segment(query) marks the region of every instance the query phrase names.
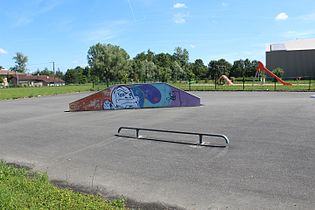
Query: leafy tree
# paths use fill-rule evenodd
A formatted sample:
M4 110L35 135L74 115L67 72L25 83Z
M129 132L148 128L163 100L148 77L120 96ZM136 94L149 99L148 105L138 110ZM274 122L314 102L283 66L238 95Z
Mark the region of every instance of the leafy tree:
M161 67L166 67L170 68L172 65L173 60L172 56L168 53L160 53L156 55L155 54L153 62L158 66Z
M87 57L89 65L92 70L92 74L98 77L102 81L106 81L108 87L109 85L109 81L120 81L124 78L125 72L127 69L129 56L126 51L118 46L113 45L109 44L101 44L99 43L89 48Z
M253 76L256 74L256 70L258 63L259 62L255 60L251 61L248 59L246 59L244 60L241 59L239 60L234 61L233 65L231 69L230 76L237 77L248 77Z
M53 76L54 74L54 72L53 71L48 69L46 66L43 70L36 69L38 70L31 74L36 75L44 75Z
M272 71L276 76L277 76L281 78L282 78L285 72L282 68L278 67L276 68ZM274 82L278 82L277 81L274 77L273 80Z
M16 64L12 69L18 72L22 72L22 73L26 72L26 65L28 61L28 57L23 54L24 53L18 52L17 51L16 56L13 57L13 61L14 59Z
M148 81L157 81L158 79L158 71L157 73L158 69L157 66L152 62L154 61L146 61L146 76Z
M175 62L176 61L181 65L179 66L184 67L188 64L189 60L189 54L188 50L184 48L183 50L181 47L176 47L174 51L173 57Z
M151 62L153 62L155 54L151 50L147 50L147 52L142 52L138 54L134 57L134 60L138 60L145 61L145 60Z
M188 63L190 64L186 65L185 72L186 80L190 81L189 82L196 79L195 74L193 72L193 63Z
M67 84L83 84L87 82L87 78L84 74L84 69L82 67L78 66L76 68L72 69L68 69L66 73L65 74L64 79Z
M230 75L231 69L232 67L230 63L224 59L221 59L217 60L213 60L209 62L208 67L208 76L214 78L215 80L219 78L222 74Z
M64 73L58 68L59 69L55 72L55 76L59 78L64 80Z
M175 61L172 63L171 70L171 80L176 81L180 79L185 78L185 73L183 69L177 61Z
M167 53L160 53L154 56L154 62L157 66L157 71L156 80L161 81L168 81L171 77L171 69L173 61L173 59L171 55Z
M140 81L145 82L149 80L149 81L153 81L157 78L155 78L156 74L156 67L154 63L153 62L154 58L154 54L152 51L148 50L147 53L143 52L140 53L136 55L133 59L131 63L131 69L130 75L133 81Z
M159 65L158 70L158 74L159 72L158 79L159 81L163 82L167 82L171 77L171 69L168 67L160 67Z
M53 76L57 77L61 79L64 79L64 73L61 71L60 71L59 67L58 70L55 72L54 72L51 70L50 70L46 67L42 70L37 69L37 71L33 72L32 75L44 75Z
M258 65L258 61L256 60L252 60L250 66L247 71L247 76L254 76L256 74Z
M234 61L233 65L231 69L230 76L237 77L245 76L246 68L245 69L245 64L244 60L241 59L239 60Z
M192 71L196 77L196 79L200 80L201 79L205 79L207 75L208 70L206 66L204 64L202 60L203 59L196 59L194 63L192 65Z

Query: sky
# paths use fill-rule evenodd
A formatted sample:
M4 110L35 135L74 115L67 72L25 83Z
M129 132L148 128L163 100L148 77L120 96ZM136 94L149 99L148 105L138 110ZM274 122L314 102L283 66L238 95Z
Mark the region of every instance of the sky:
M13 58L18 51L29 57L27 66L29 73L46 68L52 69L52 62L55 62L56 68L64 72L70 68L87 65L87 54L89 47L99 43L118 45L127 51L131 58L144 51L151 50L156 53L163 52L173 54L176 46L188 49L191 63L196 59L201 58L206 65L212 60L223 58L231 62L238 59L246 58L265 61L265 54L266 44L275 43L282 43L292 39L315 38L315 0L258 0L254 1L244 0L129 0L27 0L0 0L0 65L7 68L15 66Z

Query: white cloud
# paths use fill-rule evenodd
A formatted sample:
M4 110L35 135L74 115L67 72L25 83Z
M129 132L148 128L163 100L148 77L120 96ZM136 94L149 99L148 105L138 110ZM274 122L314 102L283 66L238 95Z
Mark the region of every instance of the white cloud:
M177 13L179 14L176 14L173 16L174 22L178 24L182 24L186 23L186 17L187 15L181 13Z
M187 8L187 6L183 3L175 3L173 6L173 8L178 9L183 8Z
M190 43L190 47L194 49L196 46L197 45L191 44Z
M276 21L284 21L288 19L290 17L284 12L282 12L278 14L275 18Z
M0 55L7 54L7 51L2 48L0 48Z
M228 7L230 5L226 2L222 2L221 5L224 7Z

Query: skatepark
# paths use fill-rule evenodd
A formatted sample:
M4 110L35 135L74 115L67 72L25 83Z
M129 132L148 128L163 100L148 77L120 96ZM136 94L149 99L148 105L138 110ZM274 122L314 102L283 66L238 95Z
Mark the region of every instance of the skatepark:
M192 92L200 98L201 106L191 107L156 108L102 111L68 112L70 103L92 94L82 93L13 100L0 101L0 111L1 121L0 128L1 136L0 159L27 166L40 171L46 171L51 179L84 189L94 190L107 197L123 196L140 203L159 203L163 208L206 209L312 209L315 204L315 154L314 150L315 100L309 96L315 94L310 92ZM226 147L206 147L119 137L114 135L121 126L208 133L221 133L230 138L230 144ZM177 135L159 134L155 137L173 141L193 141L188 137L183 138Z

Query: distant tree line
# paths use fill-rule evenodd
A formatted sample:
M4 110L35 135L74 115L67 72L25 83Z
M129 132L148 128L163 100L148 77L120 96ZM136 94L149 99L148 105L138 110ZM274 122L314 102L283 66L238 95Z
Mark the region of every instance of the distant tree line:
M188 50L180 47L175 47L173 54L165 53L155 53L150 50L137 54L132 60L124 49L118 46L110 44L103 44L99 43L89 48L87 58L89 66L83 68L79 66L75 68L67 70L64 76L65 83L76 83L80 84L90 82L104 82L108 84L111 82L119 82L123 83L132 82L148 82L159 81L163 82L172 81L181 81L204 80L215 79L224 74L230 77L243 77L254 76L256 72L257 62L256 60L251 61L248 59L236 61L232 64L224 59L214 60L210 61L208 65L205 65L202 59L197 59L193 62L189 62L189 54Z
M130 58L129 54L122 48L118 46L110 44L104 44L98 43L89 48L87 55L88 67L82 67L78 66L67 70L65 74L59 69L55 72L46 68L42 70L38 70L32 75L54 75L64 80L68 84L101 83L107 83L108 85L113 82L117 83L140 82L152 82L159 81L163 82L174 81L186 81L218 79L223 73L229 77L247 77L254 76L256 72L257 60L242 59L229 63L226 59L212 60L206 65L202 59L197 59L193 62L189 62L189 53L187 49L179 47L175 48L173 54L165 53L156 53L150 50L137 54L134 58ZM11 70L15 70L21 72L26 72L26 65L28 61L28 57L19 52L13 58L16 64Z

